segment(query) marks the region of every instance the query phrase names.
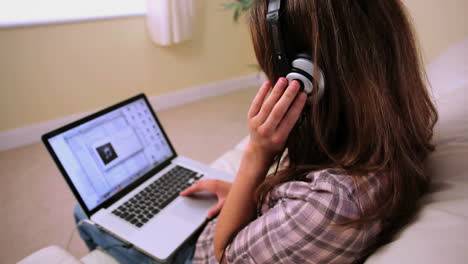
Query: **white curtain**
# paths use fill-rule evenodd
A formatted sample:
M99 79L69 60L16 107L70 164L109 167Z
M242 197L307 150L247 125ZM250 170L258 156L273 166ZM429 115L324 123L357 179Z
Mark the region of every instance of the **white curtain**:
M194 31L194 11L193 0L147 0L147 24L149 31L152 40L159 45L166 46L179 43L183 41L191 39Z

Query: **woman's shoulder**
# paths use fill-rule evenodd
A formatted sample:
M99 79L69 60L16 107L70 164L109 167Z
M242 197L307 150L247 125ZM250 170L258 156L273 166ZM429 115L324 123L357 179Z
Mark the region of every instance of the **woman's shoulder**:
M379 221L368 222L363 225L348 226L344 225L360 217L361 204L366 206L368 200L358 203L358 196L362 195L361 188L356 187L363 183L374 184L375 174L355 177L348 174L343 170L331 169L309 172L302 180L286 182L275 187L270 194L268 205L262 208L262 215L250 225L240 238L261 236L266 237L268 241L273 241L280 233L285 239L276 241L275 250L270 251L280 259L285 256L276 252L284 252L294 247L297 254L314 263L328 263L332 261L325 256L333 256L334 263L351 263L362 257L381 231L381 226ZM253 256L257 263L267 263L267 259L262 256ZM289 256L284 259L283 263L291 263L293 259ZM249 246L256 247L257 243L250 243ZM254 252L261 252L262 248L257 248ZM248 241L248 239L240 239L237 241ZM234 248L242 248L238 246Z
M371 196L379 191L381 186L380 185L376 174L372 174L356 177L351 176L343 169L329 168L310 172L300 181L290 181L279 185L274 188L270 194L270 202L278 201L285 198L296 199L300 199L306 201L314 200L317 193L327 192L346 200L355 201L363 194L358 191L362 189L357 187L365 185L366 192Z

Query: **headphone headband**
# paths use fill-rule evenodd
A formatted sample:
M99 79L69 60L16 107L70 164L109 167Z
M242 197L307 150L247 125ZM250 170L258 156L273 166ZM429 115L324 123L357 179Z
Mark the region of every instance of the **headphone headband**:
M319 87L315 87L319 99L324 94L325 82L324 75L321 69L314 65L310 56L298 53L292 62L288 60L284 41L282 36L281 15L281 0L268 0L268 10L266 18L270 35L272 45L274 50L273 61L277 71L282 77L286 77L289 82L296 80L301 84L301 88L308 94L310 95L314 88L314 81L317 81ZM317 70L318 74L314 72Z
M280 18L281 0L271 0L268 4L268 11L266 20L267 20L269 26L269 30L272 37L272 42L274 50L274 58L275 64L279 68L277 69L281 76L286 76L290 70L290 66L285 49L282 36Z

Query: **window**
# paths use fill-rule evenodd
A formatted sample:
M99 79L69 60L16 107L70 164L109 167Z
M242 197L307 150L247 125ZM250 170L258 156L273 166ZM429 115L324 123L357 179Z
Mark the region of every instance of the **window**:
M0 6L0 27L26 26L29 25L43 24L89 20L128 16L143 15L146 11L146 0L3 0Z

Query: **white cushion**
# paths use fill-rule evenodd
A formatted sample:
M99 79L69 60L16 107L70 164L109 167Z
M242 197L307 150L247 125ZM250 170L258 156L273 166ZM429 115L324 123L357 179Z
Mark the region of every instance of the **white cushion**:
M35 252L17 263L20 264L36 264L49 263L72 264L83 264L73 256L66 251L60 247L53 245Z
M468 52L468 38L465 39L453 44L429 64L426 69L429 81L433 89L433 95L436 100L440 97L468 84L468 68L467 64Z
M98 249L92 251L88 254L81 258L81 262L84 264L118 264L120 263L116 260L109 254L102 250L103 249L98 248Z
M232 175L236 175L237 171L240 166L240 163L242 154L242 150L238 149L233 149L225 153L219 158L209 165L212 167L226 172Z
M452 46L431 64L428 67L428 76L432 84L434 97L439 113L439 119L434 131L434 142L436 146L436 151L430 155L426 163L427 172L432 175L433 181L430 192L422 198L422 208L413 222L402 230L396 240L380 249L370 257L366 263L370 264L399 263L466 263L468 257L468 99L468 38Z

